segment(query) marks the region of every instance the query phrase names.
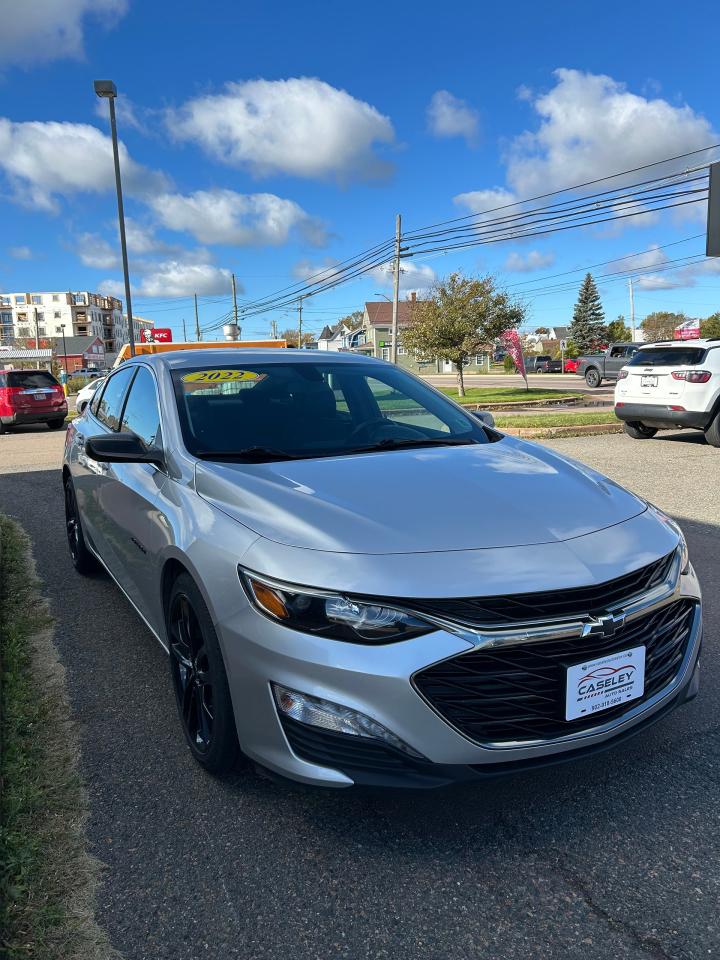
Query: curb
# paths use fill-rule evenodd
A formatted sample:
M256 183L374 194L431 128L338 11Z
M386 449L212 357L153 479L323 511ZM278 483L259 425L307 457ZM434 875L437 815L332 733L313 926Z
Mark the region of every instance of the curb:
M616 423L594 424L531 428L497 427L500 432L521 438L548 439L559 437L593 436L614 434L623 432L623 425L620 421Z
M531 407L573 406L585 403L585 397L561 396L556 398L534 399L519 401L515 401L480 403L463 403L461 398L451 398L464 408L479 411L496 411L523 409Z

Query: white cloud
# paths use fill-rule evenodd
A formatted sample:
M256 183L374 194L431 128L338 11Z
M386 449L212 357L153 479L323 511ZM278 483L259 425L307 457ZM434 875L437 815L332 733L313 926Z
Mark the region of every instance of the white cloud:
M99 20L104 27L112 27L125 13L128 6L127 0L28 0L4 0L0 4L0 34L2 41L0 48L0 66L15 64L30 65L65 58L81 58L83 54L84 28L84 19L89 16Z
M657 290L678 289L696 286L697 281L709 276L713 277L720 273L720 260L709 258L666 273L646 274L634 280L635 286L641 290Z
M400 288L401 292L425 290L435 282L436 278L435 272L430 266L417 264L410 261L405 261L401 265ZM367 274L380 286L391 287L393 282L392 262L378 266Z
M304 259L295 264L292 272L294 277L300 280L306 281L311 279L315 282L321 282L331 277L334 273L338 265L336 260L326 257L319 263Z
M518 212L518 209L500 209L516 202L516 197L512 192L500 187L468 192L457 195L453 198L453 202L458 206L466 209L475 214L491 216L506 216Z
M509 150L507 176L509 185L521 196L540 194L597 178L706 146L718 140L709 122L686 105L674 106L660 98L649 99L629 92L623 84L606 75L596 75L568 69L555 70L556 84L548 93L530 97L533 107L541 121L535 133L529 131L516 138Z
M148 135L152 132L149 126L151 119L157 116L159 111L139 106L134 103L126 96L118 93L115 103L116 117L119 131L123 131L128 128L132 128L143 134ZM107 124L108 121L108 108L105 98L96 98L94 113Z
M661 250L657 244L653 244L645 251L639 254L627 256L616 260L607 265L607 273L630 271L646 269L651 269L663 264L667 261L667 257L663 250Z
M141 277L140 282L132 288L134 294L146 297L165 297L190 296L195 293L204 295L229 293L231 286L231 272L227 269L218 267L210 262L206 251L188 251L184 257L159 261L152 261L136 264L134 269ZM123 285L119 280L107 279L98 284L98 289L104 293L116 296L123 296ZM243 293L242 285L238 285L238 292Z
M308 215L296 202L268 194L241 194L225 189L214 189L185 195L165 193L153 197L148 200L163 226L176 231L187 231L202 243L246 246L253 245L281 245L288 241L291 231L296 230L309 242L318 243L324 239L324 231L320 223Z
M223 93L198 97L167 113L168 130L177 140L197 142L207 153L226 164L247 168L258 177L281 173L310 178L371 179L387 176L392 168L374 152L376 145L394 143L394 130L390 120L369 104L316 78L304 77L273 81L260 79L226 84Z
M472 144L476 142L479 130L479 120L477 111L472 108L464 101L456 97L447 90L440 90L433 94L427 109L427 121L430 132L437 137L464 137L468 144Z
M24 260L30 260L33 256L31 248L28 246L15 246L8 249L9 255L15 259Z
M92 125L63 122L14 122L0 117L0 170L4 171L11 188L13 199L26 206L52 212L59 211L58 195L65 196L81 192L98 193L115 189L111 139ZM124 144L120 143L120 158L124 189L128 194L143 197L151 191L167 189L167 180L163 174L145 168L131 159Z
M555 261L555 255L552 253L545 253L535 250L531 250L524 256L520 253L516 251L511 252L506 259L504 269L511 272L526 273L531 272L549 267L553 265Z
M121 261L119 247L112 247L105 239L94 233L86 232L78 237L75 248L77 254L83 265L96 269L116 269L120 267Z

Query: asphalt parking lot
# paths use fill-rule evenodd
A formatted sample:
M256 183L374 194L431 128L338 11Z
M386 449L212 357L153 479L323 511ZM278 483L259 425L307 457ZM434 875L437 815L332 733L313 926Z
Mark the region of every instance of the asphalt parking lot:
M91 803L89 834L92 852L106 865L97 911L114 944L127 958L252 958L289 956L301 960L380 958L450 960L532 958L639 958L697 960L720 953L720 750L718 638L720 619L720 453L696 434L668 434L649 442L633 442L621 435L557 440L550 445L624 483L675 516L684 528L706 597L702 688L699 698L639 737L591 760L439 794L385 795L310 792L275 784L245 770L226 782L213 781L191 762L177 722L165 655L115 587L103 575L86 581L72 571L65 543L59 468L63 437L41 429L0 437L0 509L18 518L32 537L37 565L57 620L56 635L81 733L84 772Z

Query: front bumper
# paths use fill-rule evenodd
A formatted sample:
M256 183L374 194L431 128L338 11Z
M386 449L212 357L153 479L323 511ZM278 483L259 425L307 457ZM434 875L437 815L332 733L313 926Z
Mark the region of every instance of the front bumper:
M622 401L615 405L615 413L618 419L628 422L641 422L650 426L666 427L687 427L704 430L707 426L710 418L708 413L700 411L674 410L667 405L656 405Z
M289 630L267 619L248 605L229 624L218 624L228 675L241 748L247 756L275 774L308 784L329 787L346 787L351 785L436 787L455 782L473 781L581 757L606 748L638 732L696 694L702 629L700 589L692 567L686 574L678 578L668 602L683 598L694 601L695 608L684 657L672 679L656 694L606 723L599 714L597 726L543 742L484 744L473 742L445 721L416 691L411 678L424 668L474 649L473 640L442 630L400 643L373 647L328 640ZM370 716L427 759L418 761L380 741L327 732L279 716L270 686L273 682L318 698L341 704Z

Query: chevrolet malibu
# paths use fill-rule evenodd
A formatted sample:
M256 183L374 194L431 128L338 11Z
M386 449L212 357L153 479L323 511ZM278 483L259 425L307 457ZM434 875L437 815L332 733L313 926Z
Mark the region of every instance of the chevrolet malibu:
M415 377L385 362L349 354L231 349L169 353L130 359L111 374L67 433L63 470L67 532L72 561L79 574L104 567L166 650L182 731L194 758L213 774L226 773L242 759L283 777L323 787L374 786L438 787L590 755L639 732L697 693L701 627L701 594L681 530L661 511L590 469L549 450L502 434Z

